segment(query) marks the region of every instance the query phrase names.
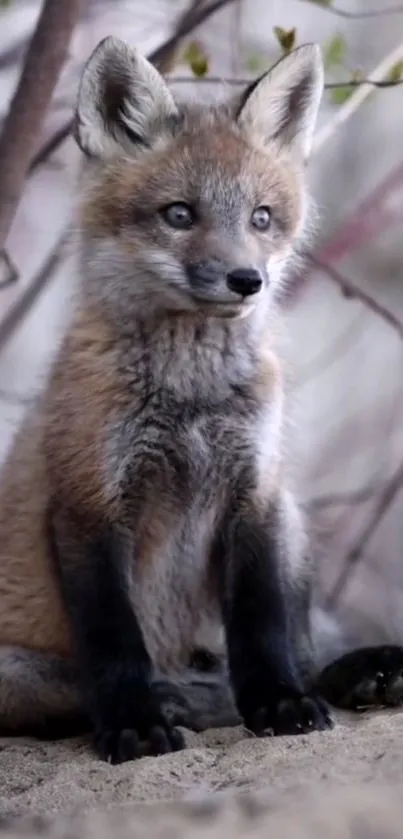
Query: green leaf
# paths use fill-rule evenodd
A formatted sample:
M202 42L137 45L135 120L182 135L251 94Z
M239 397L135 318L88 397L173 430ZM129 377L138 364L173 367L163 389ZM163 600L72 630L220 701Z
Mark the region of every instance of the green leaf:
M332 90L332 99L335 105L341 105L345 103L351 95L353 88L347 85L341 85Z
M345 57L347 49L346 41L343 35L339 33L337 33L328 41L324 48L324 57L325 65L327 69L333 68L341 65Z
M276 25L273 29L275 35L284 53L288 53L295 47L297 31L295 27L289 30L286 30Z
M199 78L205 76L209 70L209 59L202 45L199 41L192 41L187 46L183 54L183 59L190 67L194 75Z
M249 54L245 58L244 64L246 69L253 73L257 73L266 69L267 69L268 63L267 58L263 55L254 52Z
M321 6L326 7L328 7L332 5L333 0L310 0L311 3Z
M391 69L387 76L387 81L396 82L401 81L403 74L403 60L397 62Z

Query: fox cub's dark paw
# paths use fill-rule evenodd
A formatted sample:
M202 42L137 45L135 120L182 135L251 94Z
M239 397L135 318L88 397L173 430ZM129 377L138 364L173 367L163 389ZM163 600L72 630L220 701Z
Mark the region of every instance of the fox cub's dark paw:
M110 717L106 726L96 726L94 738L94 747L100 758L113 764L117 764L136 759L145 755L160 755L170 752L181 750L185 745L183 736L174 726L170 724L161 711L159 701L151 694L149 698L137 708L129 714L125 720L117 718L116 722Z
M276 735L291 735L304 734L316 730L323 730L333 728L333 723L326 702L315 695L308 695L289 690L284 687L270 693L266 700L260 696L248 697L242 702L243 708L242 716L248 729L260 736L267 734Z
M371 707L396 707L403 704L403 646L386 646L364 648L349 653L327 666L320 675L316 688L327 701L335 707L352 710L364 710Z
M136 759L147 754L160 755L168 752L177 751L184 747L184 742L181 732L162 721L150 726L147 732L134 728L98 731L95 736L94 743L96 751L100 758L113 764L117 764Z

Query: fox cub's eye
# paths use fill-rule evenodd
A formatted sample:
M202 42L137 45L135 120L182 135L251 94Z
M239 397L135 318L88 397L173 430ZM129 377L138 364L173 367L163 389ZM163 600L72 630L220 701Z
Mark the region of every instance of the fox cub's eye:
M265 206L260 206L253 211L251 218L251 223L257 230L262 231L266 231L270 227L271 219L271 213L269 207Z
M176 229L189 229L193 225L195 217L192 208L187 204L183 202L176 202L166 207L161 210L161 214L167 224Z

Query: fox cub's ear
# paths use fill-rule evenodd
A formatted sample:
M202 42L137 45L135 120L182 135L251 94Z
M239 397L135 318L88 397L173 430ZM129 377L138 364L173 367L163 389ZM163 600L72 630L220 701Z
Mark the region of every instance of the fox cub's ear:
M108 37L98 44L85 66L80 83L75 119L75 137L80 147L88 156L100 158L110 157L121 150L133 153L140 149L152 146L155 139L160 141L169 133L178 117L178 112L169 89L160 75L150 62L118 38Z
M236 119L241 128L253 139L260 144L274 140L287 147L305 162L309 156L323 89L323 63L320 48L315 44L307 44L296 49L282 59L267 72L249 86L237 102Z

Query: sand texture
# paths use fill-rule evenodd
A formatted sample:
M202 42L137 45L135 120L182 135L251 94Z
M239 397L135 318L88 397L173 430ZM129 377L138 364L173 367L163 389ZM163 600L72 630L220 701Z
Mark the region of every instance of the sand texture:
M96 760L84 739L44 744L31 740L0 739L0 835L13 837L29 835L68 839L91 837L146 837L150 839L196 839L204 837L291 837L371 839L392 839L403 836L403 712L381 712L357 717L339 716L334 731L291 738L256 739L247 737L242 729L223 730L188 736L188 748L182 752L157 758L146 757L139 761L114 767Z

